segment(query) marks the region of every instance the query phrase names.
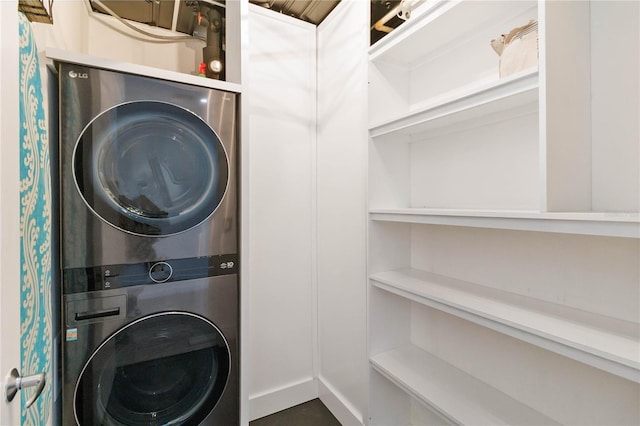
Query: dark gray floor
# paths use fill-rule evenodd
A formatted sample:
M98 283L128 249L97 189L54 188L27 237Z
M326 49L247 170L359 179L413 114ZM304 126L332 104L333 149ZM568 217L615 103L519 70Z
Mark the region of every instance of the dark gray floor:
M253 421L248 424L251 426L341 426L338 421L318 398L310 401Z

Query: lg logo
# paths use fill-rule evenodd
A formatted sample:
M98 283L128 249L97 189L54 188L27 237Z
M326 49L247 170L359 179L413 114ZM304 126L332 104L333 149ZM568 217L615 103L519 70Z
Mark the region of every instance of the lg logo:
M76 79L74 78L88 79L88 73L78 73L72 70L68 72L68 74L70 78Z

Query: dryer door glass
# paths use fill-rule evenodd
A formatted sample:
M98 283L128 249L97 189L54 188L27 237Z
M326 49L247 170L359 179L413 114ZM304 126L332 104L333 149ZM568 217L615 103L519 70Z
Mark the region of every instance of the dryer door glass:
M200 224L214 212L224 197L228 182L229 170L226 152L220 140L212 128L192 112L172 104L153 101L140 101L121 104L100 114L83 130L74 150L74 175L78 189L90 209L105 221L122 230L139 235L163 236L182 232Z
M74 410L77 421L82 425L198 425L214 408L226 386L230 371L230 352L226 341L215 325L203 318L189 313L170 312L152 315L138 320L121 329L105 341L92 355L82 371L76 386L74 401Z

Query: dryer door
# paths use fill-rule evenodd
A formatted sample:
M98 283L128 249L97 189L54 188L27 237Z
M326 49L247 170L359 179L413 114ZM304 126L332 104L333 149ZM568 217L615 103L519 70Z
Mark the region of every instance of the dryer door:
M206 220L216 209L224 197L229 177L228 159L224 147L213 129L192 112L172 104L154 101L138 101L118 105L97 116L82 132L75 147L73 163L76 185L88 207L101 218L115 227L133 234L149 236L164 236L188 230Z
M144 317L122 328L105 341L92 355L80 374L74 396L74 411L78 425L197 425L214 409L226 386L230 371L230 352L225 338L215 325L202 317L184 312L167 312Z

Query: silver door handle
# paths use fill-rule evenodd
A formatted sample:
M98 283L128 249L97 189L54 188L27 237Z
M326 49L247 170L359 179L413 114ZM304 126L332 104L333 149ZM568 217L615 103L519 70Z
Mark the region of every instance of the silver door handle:
M11 402L19 390L30 387L37 387L35 393L25 404L25 408L28 408L35 402L42 392L46 383L46 376L44 372L32 375L21 377L17 369L13 368L7 377L5 387L6 401Z

